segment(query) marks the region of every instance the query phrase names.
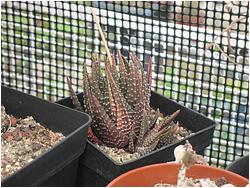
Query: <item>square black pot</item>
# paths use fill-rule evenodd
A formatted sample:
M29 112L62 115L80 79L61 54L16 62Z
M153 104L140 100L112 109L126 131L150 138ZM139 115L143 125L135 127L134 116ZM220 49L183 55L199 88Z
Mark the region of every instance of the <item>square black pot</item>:
M179 142L161 148L158 150L144 156L136 160L131 161L123 164L119 164L114 161L101 151L93 144L89 141L87 141L87 145L84 153L80 159L80 163L78 171L77 186L105 186L112 180L121 174L133 169L147 165L152 164L171 161L175 160L173 152L175 147L180 144L184 144L185 140L189 140L195 150L199 153L203 153L205 148L211 144L212 138L216 123L212 120L206 117L171 100L166 98L163 96L152 91L150 104L153 109L159 108L161 112L165 115L169 115L176 111L176 110L181 109L180 113L176 119L186 128L192 131L194 133ZM57 102L57 103L73 108L73 105L70 97L68 97ZM78 96L81 103L83 103L82 92Z
M5 107L7 113L19 117L24 118L28 116L33 116L35 120L45 127L50 129L50 130L62 133L65 137L64 139L25 166L1 181L2 186L76 186L76 178L80 155L83 153L86 145L87 131L91 121L91 117L87 114L65 107L61 105L49 102L27 94L2 86L2 95L1 97L2 103Z
M228 170L238 174L248 179L249 179L249 155L247 155L242 157L241 157L238 159L234 161L226 167L226 170Z

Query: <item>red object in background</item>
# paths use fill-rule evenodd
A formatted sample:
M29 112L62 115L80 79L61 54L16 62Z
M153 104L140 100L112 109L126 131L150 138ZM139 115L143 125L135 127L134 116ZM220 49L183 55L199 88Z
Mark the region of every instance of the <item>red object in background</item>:
M201 14L197 16L187 15L186 15L182 13L176 13L175 18L176 23L177 23L190 26L205 27L205 20L204 13L199 13Z
M169 1L160 1L161 4L168 4Z

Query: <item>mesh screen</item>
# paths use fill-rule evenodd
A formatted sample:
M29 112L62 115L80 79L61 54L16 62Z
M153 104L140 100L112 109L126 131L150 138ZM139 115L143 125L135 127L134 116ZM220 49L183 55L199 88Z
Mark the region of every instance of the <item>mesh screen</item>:
M249 137L248 103L249 39L249 30L248 19L243 19L216 41L219 47L230 56L231 60L228 60L218 47L206 51L204 58L202 54L207 45L236 19L243 15L249 16L248 9L249 1L241 1L233 3L230 11L230 5L220 2L72 2L35 2L1 2L1 61L1 71L2 84L51 101L55 101L69 95L65 77L70 76L74 87L79 93L81 90L82 68L84 61L90 67L92 53L105 54L105 50L100 39L96 26L93 22L90 7L95 7L96 13L99 17L110 48L114 51L121 49L123 55L128 57L128 52L135 51L146 69L146 61L149 56L153 59L153 90L166 96L215 120L219 124L216 128L211 146L206 149L205 154L209 159L210 164L224 168L235 159L248 153ZM231 62L238 62L237 66ZM228 44L228 35L230 35L230 39Z

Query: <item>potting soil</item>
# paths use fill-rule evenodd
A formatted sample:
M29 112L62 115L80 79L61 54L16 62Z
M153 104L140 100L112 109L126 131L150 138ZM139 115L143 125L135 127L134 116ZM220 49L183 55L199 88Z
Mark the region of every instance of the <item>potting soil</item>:
M142 156L139 152L131 153L128 152L123 149L114 148L103 145L100 145L96 144L100 149L102 151L105 153L112 159L119 164L122 164L130 161L135 160L141 157ZM178 130L176 135L172 134L169 140L168 144L172 144L177 142L183 139L191 134L191 131L185 128L178 123ZM162 119L162 117L159 117L157 121L158 124ZM160 115L163 116L163 115L164 114ZM158 149L160 148L155 148Z
M15 172L26 165L39 156L58 142L64 138L63 134L59 133L53 132L35 121L33 117L29 116L23 119L21 118L17 118L13 116L6 113L4 106L1 106L1 152L1 178L3 179Z
M220 178L214 181L211 180L207 178L194 179L192 178L186 178L185 185L182 186L193 187L236 187L233 185L228 183L228 181L224 178ZM158 183L153 186L155 187L176 187L176 185L173 185L165 183Z

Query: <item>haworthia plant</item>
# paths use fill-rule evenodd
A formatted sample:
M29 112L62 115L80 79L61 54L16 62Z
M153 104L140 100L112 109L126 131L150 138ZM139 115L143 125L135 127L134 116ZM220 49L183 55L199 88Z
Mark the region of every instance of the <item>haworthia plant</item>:
M112 57L112 61L111 65L106 59L104 71L102 71L101 64L97 57L94 57L92 61L92 70L89 74L85 65L83 69L84 110L92 116L93 120L89 133L89 139L94 142L99 144L103 144L110 147L122 148L131 153L137 152L142 153L147 153L152 151L155 149L174 142L179 131L179 124L173 122L174 118L180 113L180 109L171 115L163 118L161 113L150 108L151 82L151 78L152 62L150 58L148 61L148 70L146 75L142 65L135 54L130 54L131 62L126 61L122 56L120 52L118 52L118 61L116 66L114 54ZM75 108L82 111L83 109L72 87L69 78L68 83Z
M123 149L128 152L133 153L145 154L163 146L174 142L184 129L177 123L172 122L180 112L179 109L171 115L163 118L158 109L156 111L150 108L150 102L152 75L152 60L148 59L148 67L146 75L142 65L135 53L130 53L130 62L123 58L119 50L117 61L115 55L111 55L106 41L97 17L92 8L92 13L105 47L107 53L107 57L104 63L106 68L102 69L100 60L95 54L92 59L92 71L88 73L85 63L83 69L83 89L84 107L85 111L91 115L93 120L90 128L88 137L92 142L114 148ZM83 109L72 87L69 78L68 83L72 98L75 108L82 111Z

